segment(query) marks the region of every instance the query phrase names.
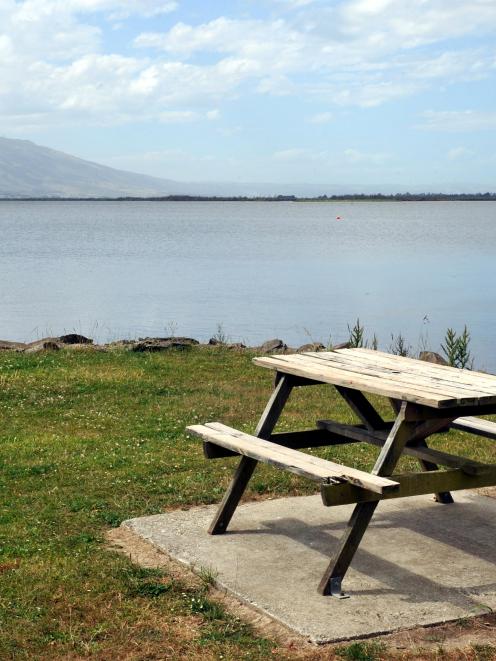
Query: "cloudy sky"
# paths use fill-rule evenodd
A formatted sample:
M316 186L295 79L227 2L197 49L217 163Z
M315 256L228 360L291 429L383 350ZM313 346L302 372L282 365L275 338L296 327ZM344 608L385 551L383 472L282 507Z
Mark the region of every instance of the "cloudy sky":
M402 189L424 186L432 190L459 183L471 188L495 189L496 145L496 0L192 0L0 0L0 135L27 139L112 166L179 180L331 183L346 186L396 185Z

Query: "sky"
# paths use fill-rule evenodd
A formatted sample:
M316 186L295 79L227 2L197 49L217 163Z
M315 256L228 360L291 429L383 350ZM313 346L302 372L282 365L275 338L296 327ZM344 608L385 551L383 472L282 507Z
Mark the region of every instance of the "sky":
M367 190L388 186L400 190L496 190L494 175L496 163L496 0L212 0L0 0L0 135L29 140L114 167L182 181L213 181L329 184Z

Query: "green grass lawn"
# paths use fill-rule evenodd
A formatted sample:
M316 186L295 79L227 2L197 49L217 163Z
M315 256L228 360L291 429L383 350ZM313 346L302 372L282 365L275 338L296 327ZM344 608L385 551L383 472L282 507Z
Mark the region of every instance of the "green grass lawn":
M205 461L200 442L184 433L188 423L218 420L252 432L272 388L272 373L252 365L250 353L203 347L188 351L151 354L126 352L66 351L28 355L0 352L1 507L0 512L0 658L195 659L245 659L286 658L271 641L261 639L209 599L207 585L183 583L164 572L142 569L105 547L104 532L124 519L161 512L165 509L219 501L229 480L235 460ZM331 387L296 389L278 426L278 430L311 428L317 418L332 415L343 422L353 422L353 415ZM311 493L317 488L313 483L264 466L257 469L246 497ZM359 444L319 450L318 454L367 469L373 464L377 449ZM470 457L495 462L493 447L489 441L470 439ZM466 454L467 435L451 432L450 447L454 453ZM375 399L383 413L390 410L386 402ZM442 448L446 441L439 435L434 444ZM403 467L416 465L406 460Z

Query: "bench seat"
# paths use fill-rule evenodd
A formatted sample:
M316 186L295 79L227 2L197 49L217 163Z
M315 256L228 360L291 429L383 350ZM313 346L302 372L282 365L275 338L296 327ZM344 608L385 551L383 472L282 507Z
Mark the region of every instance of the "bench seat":
M450 426L451 428L481 436L491 439L496 440L496 422L481 418L468 416L464 417L460 417L453 421Z
M206 442L215 444L264 463L270 464L308 478L318 482L346 482L379 494L385 494L399 489L399 483L393 480L375 475L301 452L239 431L218 422L211 422L204 425L192 425L187 427L188 431L200 437Z

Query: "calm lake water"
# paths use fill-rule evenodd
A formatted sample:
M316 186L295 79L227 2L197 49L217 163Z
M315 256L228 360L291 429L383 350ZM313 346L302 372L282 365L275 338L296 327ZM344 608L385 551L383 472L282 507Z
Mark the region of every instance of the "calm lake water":
M32 340L47 334L78 331L104 341L127 337L179 334L206 340L221 326L231 340L255 344L272 337L280 337L292 346L315 340L345 341L348 327L359 317L370 337L375 331L381 348L388 348L392 334L402 333L416 350L422 337L436 351L448 325L462 331L465 322L469 328L477 367L496 371L496 203L487 202L383 202L296 203L230 202L0 202L1 339Z

